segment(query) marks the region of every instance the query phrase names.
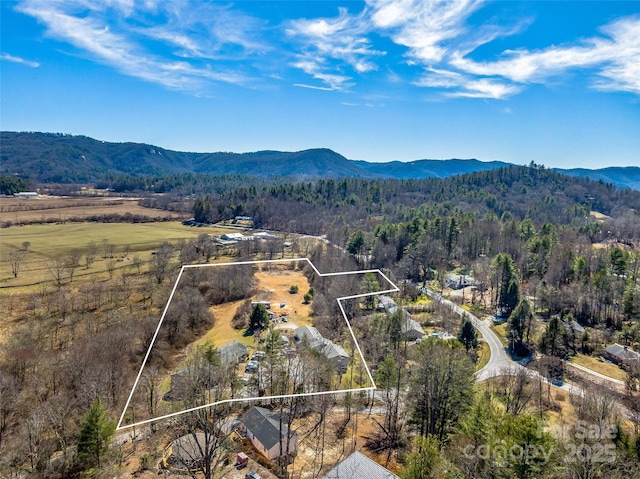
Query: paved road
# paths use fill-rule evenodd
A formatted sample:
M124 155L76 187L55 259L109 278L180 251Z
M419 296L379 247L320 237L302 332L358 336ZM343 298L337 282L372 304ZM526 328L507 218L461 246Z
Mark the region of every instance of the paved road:
M435 292L423 287L419 289L433 299L449 307L455 312L461 316L465 315L471 320L473 325L482 336L485 342L489 345L490 351L490 358L487 364L483 368L476 372L476 377L478 381L502 375L508 370L516 370L523 367L510 358L500 340L500 339L490 327L492 319L488 318L483 321L456 304L442 297L440 293Z

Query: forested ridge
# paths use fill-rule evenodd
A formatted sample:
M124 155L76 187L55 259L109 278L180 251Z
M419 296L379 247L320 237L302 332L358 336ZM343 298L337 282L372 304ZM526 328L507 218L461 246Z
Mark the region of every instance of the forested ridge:
M500 161L479 161L474 159L418 160L405 162L393 161L379 163L349 160L339 153L326 148L313 148L295 152L288 152L268 150L242 153L224 152L199 153L175 151L148 144L129 142L120 143L101 141L84 136L58 133L16 132L2 131L0 135L0 175L16 176L40 183L58 183L65 184L118 182L121 188L133 188L159 192L171 187L172 182L165 178L160 189L153 182L123 177L144 178L158 176L179 178L186 174L196 175L183 177L198 183L208 183L202 176L244 175L250 183L249 177L278 182L280 177L289 177L289 181L306 181L319 178L394 178L399 179L442 178L505 167L510 164ZM610 167L595 170L579 169L555 169L567 175L594 179L638 190L640 186L640 167ZM182 186L179 180L174 187ZM609 159L609 163L615 163L615 159Z
M347 226L360 225L364 228L383 222L390 223L410 220L416 217L453 214L472 219L492 218L521 220L528 218L538 224L549 222L580 225L588 222L589 211L596 211L607 215L640 209L640 193L633 190L617 189L613 185L577 178L572 178L539 166L521 167L514 166L441 179L405 180L321 179L314 182L292 183L259 187L253 185L208 196L202 200L207 204L207 217L198 219L215 222L237 214L252 216L256 227L283 229L292 221L296 231L312 234L327 233Z

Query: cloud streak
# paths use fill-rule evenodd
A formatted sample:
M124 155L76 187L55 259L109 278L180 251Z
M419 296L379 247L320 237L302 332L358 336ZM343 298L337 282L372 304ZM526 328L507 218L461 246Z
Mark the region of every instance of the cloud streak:
M33 68L37 68L41 65L39 62L27 60L20 57L14 56L7 53L0 53L0 60L24 65Z
M203 89L207 82L219 82L245 85L250 80L234 68L226 68L218 64L189 61L193 57L206 57L202 52L207 45L200 45L198 41L181 32L173 20L161 26L146 27L130 26L138 21L135 17L141 13L133 2L122 0L100 2L27 0L18 6L18 10L35 18L46 27L46 36L68 43L98 62L109 65L128 75L173 89L197 92ZM167 44L179 49L178 53L164 54L151 53L139 39L141 35L161 42L165 48ZM241 35L237 33L234 38L227 39L227 43L249 47L250 41L242 43ZM142 6L157 12L158 6L150 2ZM114 16L113 10L118 11L122 16ZM221 28L218 24L210 28Z
M640 94L640 18L632 17L618 20L601 29L607 36L593 37L583 41L579 45L552 47L538 51L519 50L503 52L502 59L491 62L476 62L457 53L452 54L451 65L469 74L483 76L501 77L515 83L545 83L549 78L562 74L571 69L582 68L596 68L599 79L593 83L596 88L627 91Z
M117 69L124 74L173 89L202 94L222 83L252 88L264 82L328 91L357 92L361 83L372 81L380 92L400 84L430 90L444 97L505 99L523 92L531 84L544 84L562 79L573 70L585 71L591 88L603 91L622 91L640 95L640 15L623 17L604 25L595 34L573 42L530 50L523 47L505 49L489 56L478 48L500 38L511 37L529 27L535 20L527 18L506 21L495 18L480 20L474 15L485 7L485 0L364 0L359 10L338 8L334 16L285 19L274 25L267 19L245 13L238 7L197 0L143 0L22 0L15 9L44 24L46 36L73 46L82 56ZM1 60L37 67L38 63L3 53Z

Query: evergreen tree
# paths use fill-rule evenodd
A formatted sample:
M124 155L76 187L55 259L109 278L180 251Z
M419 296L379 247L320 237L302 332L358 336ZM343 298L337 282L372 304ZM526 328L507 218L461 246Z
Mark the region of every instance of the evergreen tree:
M414 443L414 451L408 456L407 464L401 475L401 479L417 479L442 478L448 476L444 467L440 443L436 437L430 435L426 437L417 436Z
M507 327L509 335L513 341L512 348L517 349L525 342L525 336L528 341L530 327L533 316L529 302L523 298L518 303L516 307L510 315Z
M77 458L77 462L79 467L84 470L100 465L100 460L106 450L109 441L115 430L115 423L108 418L105 410L100 401L96 400L92 405L88 412L82 418L80 426L80 431L78 435Z
M380 290L380 286L375 273L366 273L363 278L361 283L362 293L372 293ZM370 310L374 308L375 304L375 296L371 295L363 298L365 308Z
M519 302L520 296L519 281L514 261L509 254L498 254L494 261L494 267L496 271L497 293L497 306L505 316L509 316Z
M540 351L544 354L548 354L562 358L566 355L566 351L564 347L564 337L566 336L566 332L562 326L560 319L556 316L553 316L550 320L541 337L539 343Z
M363 231L358 230L351 234L347 243L346 248L349 253L353 255L361 255L364 248L365 241L365 237Z
M471 321L467 318L465 319L460 332L458 336L458 340L464 345L467 352L472 348L476 348L478 345L478 339L477 334L473 326Z
M269 323L269 315L266 308L263 304L256 304L254 306L249 319L249 330L252 331L259 329L263 330L267 328Z

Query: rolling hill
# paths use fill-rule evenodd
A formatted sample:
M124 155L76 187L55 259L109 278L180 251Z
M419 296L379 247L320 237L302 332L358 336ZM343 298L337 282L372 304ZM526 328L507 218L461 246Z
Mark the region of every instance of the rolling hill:
M441 178L504 167L511 164L499 161L484 162L472 159L429 160L425 159L408 162L395 161L383 163L350 160L330 149L320 148L295 152L263 151L244 153L219 152L213 153L199 153L174 151L142 143L115 143L96 140L88 137L51 133L17 132L0 132L0 174L28 178L43 183L85 183L96 182L109 174L140 175L164 175L184 173L199 173L217 175L231 174L264 177L284 176L302 178L324 177L389 178L406 179ZM611 167L598 170L576 169L555 171L572 176L586 177L623 187L640 190L640 167Z

